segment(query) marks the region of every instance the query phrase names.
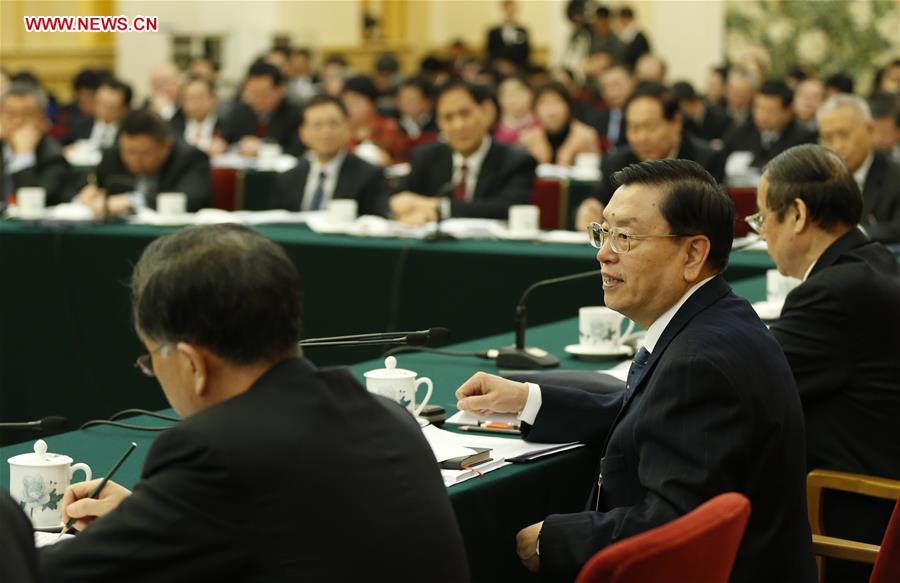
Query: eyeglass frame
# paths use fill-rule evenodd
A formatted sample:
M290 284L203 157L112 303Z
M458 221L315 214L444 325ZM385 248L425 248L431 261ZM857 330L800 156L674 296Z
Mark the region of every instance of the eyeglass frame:
M152 361L152 354L161 351L168 346L164 344L136 358L133 366L137 369L144 375L151 378L155 378L156 377Z
M690 234L675 234L675 233L655 235L633 235L614 227L610 229L605 229L597 222L591 222L587 228L591 246L597 249L602 249L605 240L609 240L610 244L610 249L617 254L622 254L630 252L632 239L638 241L659 238L677 238L695 236ZM626 248L621 251L615 243L612 235L620 235L625 236ZM606 239L600 240L600 234L595 237L595 233L601 233L603 232L607 233Z
M744 220L756 234L761 234L766 221L766 218L768 213L761 210L745 217Z

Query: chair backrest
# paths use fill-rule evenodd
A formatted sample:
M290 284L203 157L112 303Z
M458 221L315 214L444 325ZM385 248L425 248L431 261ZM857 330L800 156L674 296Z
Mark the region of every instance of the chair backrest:
M900 498L898 498L883 539L881 546L869 583L897 583L900 579Z
M541 229L550 230L564 228L564 224L561 224L562 187L562 183L558 180L536 178L533 185L532 198L531 203L539 207L540 211L539 225Z
M750 512L750 502L742 494L732 492L719 495L687 514L667 524L621 541L600 551L585 564L578 577L577 583L638 583L652 581L656 583L689 581L693 583L727 583Z
M750 233L750 227L744 220L745 217L755 213L757 209L756 204L756 198L757 192L756 188L729 188L728 192L734 203L735 207L735 226L734 237L741 237Z

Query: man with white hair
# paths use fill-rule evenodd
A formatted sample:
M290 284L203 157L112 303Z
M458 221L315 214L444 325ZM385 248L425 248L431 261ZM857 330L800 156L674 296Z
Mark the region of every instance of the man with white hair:
M171 120L177 112L179 107L182 87L182 78L179 69L172 63L164 63L155 67L151 73L151 94L147 101L147 105L162 118L167 121Z
M874 148L873 141L874 128L870 108L864 99L851 95L837 95L824 103L817 115L821 145L833 150L843 157L862 192L863 204L861 226L871 239L885 243L900 243L900 164L891 160L888 156Z

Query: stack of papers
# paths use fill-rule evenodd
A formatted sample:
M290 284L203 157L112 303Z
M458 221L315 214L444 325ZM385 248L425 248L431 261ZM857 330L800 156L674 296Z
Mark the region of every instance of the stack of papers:
M55 544L64 540L73 538L75 536L71 534L62 534L54 532L34 531L35 547L38 548Z

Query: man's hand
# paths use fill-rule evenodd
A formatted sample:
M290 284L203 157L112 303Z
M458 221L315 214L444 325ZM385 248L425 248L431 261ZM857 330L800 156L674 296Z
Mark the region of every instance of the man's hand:
M500 413L519 413L525 406L528 396L528 386L524 383L509 380L482 372L478 372L470 378L457 389L456 393L458 409L471 412L476 415L486 415L493 412Z
M602 216L605 206L598 200L594 198L586 198L579 206L576 212L575 222L576 230L584 231L589 226L591 222L602 222Z
M62 523L67 523L70 518L77 518L75 525L79 531L83 531L94 519L107 514L117 508L132 492L112 481L107 482L97 499L90 499L90 495L102 479L96 479L90 481L73 484L66 489L62 502Z
M105 213L105 191L93 184L87 184L78 194L78 198L79 202L90 209L98 217L103 217Z
M132 202L130 194L118 194L116 195L111 195L107 197L106 208L110 216L118 217L129 214L132 209Z
M238 151L242 156L251 157L256 157L262 141L261 139L255 136L245 136L238 142Z
M10 145L16 155L21 155L34 153L41 138L41 133L39 129L31 125L25 125L10 135Z
M208 151L209 156L217 156L222 154L226 152L228 148L228 144L224 139L218 136L214 136L211 141Z
M393 216L396 220L408 225L417 226L437 220L440 203L440 199L435 197L428 197L407 191L403 191L392 196L389 201L390 208Z
M537 573L540 568L540 559L537 552L538 537L542 529L543 521L524 528L517 533L517 553L521 561L526 568L533 573Z

